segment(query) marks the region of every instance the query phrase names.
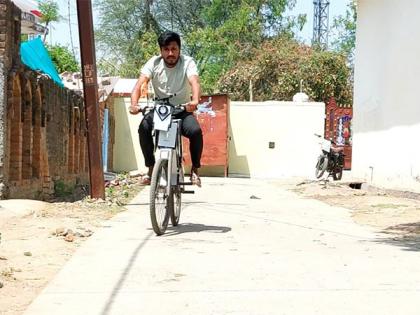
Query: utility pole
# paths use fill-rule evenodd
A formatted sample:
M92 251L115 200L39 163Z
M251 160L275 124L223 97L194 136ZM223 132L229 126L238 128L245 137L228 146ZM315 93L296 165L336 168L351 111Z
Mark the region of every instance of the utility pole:
M82 69L85 107L87 129L90 185L90 193L92 198L105 198L104 178L102 162L101 145L101 135L99 121L99 115L98 92L96 64L93 24L91 0L77 0L77 8Z

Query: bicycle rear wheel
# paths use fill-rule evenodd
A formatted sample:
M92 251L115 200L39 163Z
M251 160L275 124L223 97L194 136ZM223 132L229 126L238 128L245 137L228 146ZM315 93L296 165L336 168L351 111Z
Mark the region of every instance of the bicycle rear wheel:
M156 163L154 167L151 181L150 192L150 214L152 225L154 232L158 235L163 235L167 227L169 218L169 206L168 201L167 186L168 162L167 160L159 159Z
M178 225L181 211L181 203L182 205L181 197L182 195L178 186L175 190L172 190L170 195L168 199L168 206L169 204L171 222L173 226L177 226Z

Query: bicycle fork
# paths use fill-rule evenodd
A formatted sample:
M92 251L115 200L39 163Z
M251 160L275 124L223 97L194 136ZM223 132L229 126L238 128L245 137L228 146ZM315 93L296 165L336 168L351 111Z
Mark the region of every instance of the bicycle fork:
M166 186L165 191L166 189L166 195L170 196L169 195L171 191L171 187L173 184L173 173L174 175L173 168L173 158L174 154L173 153L173 149L167 148L160 148L159 151L159 158L163 160L167 160L168 161L167 165L166 182Z

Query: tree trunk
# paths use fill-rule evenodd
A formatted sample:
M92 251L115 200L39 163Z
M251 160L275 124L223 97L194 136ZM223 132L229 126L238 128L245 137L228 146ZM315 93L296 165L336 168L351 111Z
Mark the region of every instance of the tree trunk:
M145 27L148 32L151 30L151 15L150 8L152 4L153 0L146 0L145 3L146 7L145 20Z

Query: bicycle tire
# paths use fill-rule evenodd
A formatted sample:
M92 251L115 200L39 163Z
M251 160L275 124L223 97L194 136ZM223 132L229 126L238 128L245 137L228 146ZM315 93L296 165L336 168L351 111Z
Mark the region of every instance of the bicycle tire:
M322 177L327 168L328 164L328 157L325 155L320 155L318 158L317 165L316 163L315 177L318 179Z
M168 223L169 218L168 203L168 196L166 192L168 183L167 184L168 161L163 159L159 159L155 164L152 175L151 183L150 188L150 214L152 226L155 233L159 236L165 233ZM165 185L161 187L162 180L166 181ZM157 201L162 201L161 203L157 203ZM161 200L159 199L161 195Z
M182 196L181 192L179 190L179 186L177 190L172 190L170 195L168 199L168 202L170 213L171 222L173 226L177 226L179 222L181 211L182 200L181 196Z

